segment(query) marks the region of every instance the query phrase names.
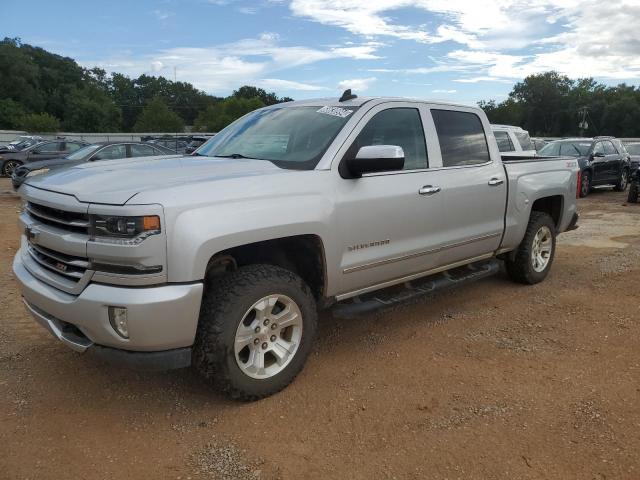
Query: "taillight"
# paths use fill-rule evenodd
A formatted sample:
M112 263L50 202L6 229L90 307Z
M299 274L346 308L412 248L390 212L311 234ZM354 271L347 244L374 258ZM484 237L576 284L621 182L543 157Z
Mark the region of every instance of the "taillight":
M581 183L582 171L580 170L578 170L577 175L576 194L576 198L580 198Z

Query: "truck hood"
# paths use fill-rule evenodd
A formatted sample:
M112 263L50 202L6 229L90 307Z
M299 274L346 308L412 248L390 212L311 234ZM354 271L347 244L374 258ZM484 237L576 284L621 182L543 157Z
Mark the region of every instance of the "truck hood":
M161 156L84 163L45 174L28 178L25 184L41 189L71 195L83 202L122 205L140 192L151 190L159 190L185 184L220 181L225 179L263 175L282 174L292 171L279 168L269 161L245 159L234 159L198 156L189 156L169 158Z

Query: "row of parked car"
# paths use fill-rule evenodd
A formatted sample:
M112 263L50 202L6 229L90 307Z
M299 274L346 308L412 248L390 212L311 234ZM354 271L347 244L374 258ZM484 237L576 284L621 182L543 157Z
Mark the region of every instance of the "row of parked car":
M192 153L210 137L200 136L170 137L143 137L141 142L129 141L121 141L101 142L90 144L84 141L61 138L46 140L38 136L20 136L8 144L0 147L0 172L6 176L11 176L20 166L29 166L27 170L40 169L49 166L58 166L86 161L135 157L141 157L155 155L186 154ZM52 158L57 161L51 163ZM46 160L50 162L40 163Z
M571 138L556 140L531 139L528 132L520 127L507 125L492 125L493 133L503 157L513 158L537 155L541 157L571 156L577 159L581 169L580 197L586 197L596 186L611 186L618 191L625 191L630 184L628 202L638 203L640 188L638 168L640 164L640 142L626 144L614 137L605 136L590 138ZM114 141L89 144L85 141L61 139L45 140L37 136L22 136L0 149L1 174L12 177L13 184L16 189L28 176L46 172L50 169L91 161L182 154L190 154L211 137L201 136L167 137L142 137L140 142L130 141Z
M504 156L513 157L535 155L542 157L548 157L567 156L576 158L581 170L580 197L586 197L596 186L611 186L617 191L625 191L630 184L628 201L634 203L638 202L640 180L638 170L640 163L640 142L624 144L620 139L610 136L601 136L590 138L567 138L558 140L540 139L530 139L528 132L517 126L499 125L492 125L492 129L500 151Z

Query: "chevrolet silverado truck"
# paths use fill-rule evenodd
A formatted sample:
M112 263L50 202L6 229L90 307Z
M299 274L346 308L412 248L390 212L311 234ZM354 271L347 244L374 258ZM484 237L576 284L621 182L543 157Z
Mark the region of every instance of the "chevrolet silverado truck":
M71 349L140 368L170 369L193 365L209 383L236 399L255 400L285 388L301 370L316 336L317 310L340 305L467 265L490 261L505 264L509 276L518 283L534 284L546 278L554 258L557 234L575 227L579 168L574 158L501 158L487 117L478 107L396 98L359 98L347 91L341 98L290 102L253 111L224 129L190 156L92 162L28 178L19 190L25 205L20 217L24 234L13 264L26 306L37 321Z

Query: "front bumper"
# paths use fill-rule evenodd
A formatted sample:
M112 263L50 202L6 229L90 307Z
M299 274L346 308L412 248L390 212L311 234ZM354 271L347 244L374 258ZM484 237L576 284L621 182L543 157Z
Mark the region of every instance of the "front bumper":
M20 250L14 258L13 271L20 284L25 305L38 322L68 347L80 352L91 352L101 357L135 365L144 366L146 357L150 366L166 363L166 368L177 368L188 365L190 361L190 348L194 342L203 290L203 283L177 284L142 288L138 287L127 288L101 284L91 283L77 296L66 293L43 282L32 275L23 262ZM108 306L127 307L129 339L121 338L111 326L108 316Z

